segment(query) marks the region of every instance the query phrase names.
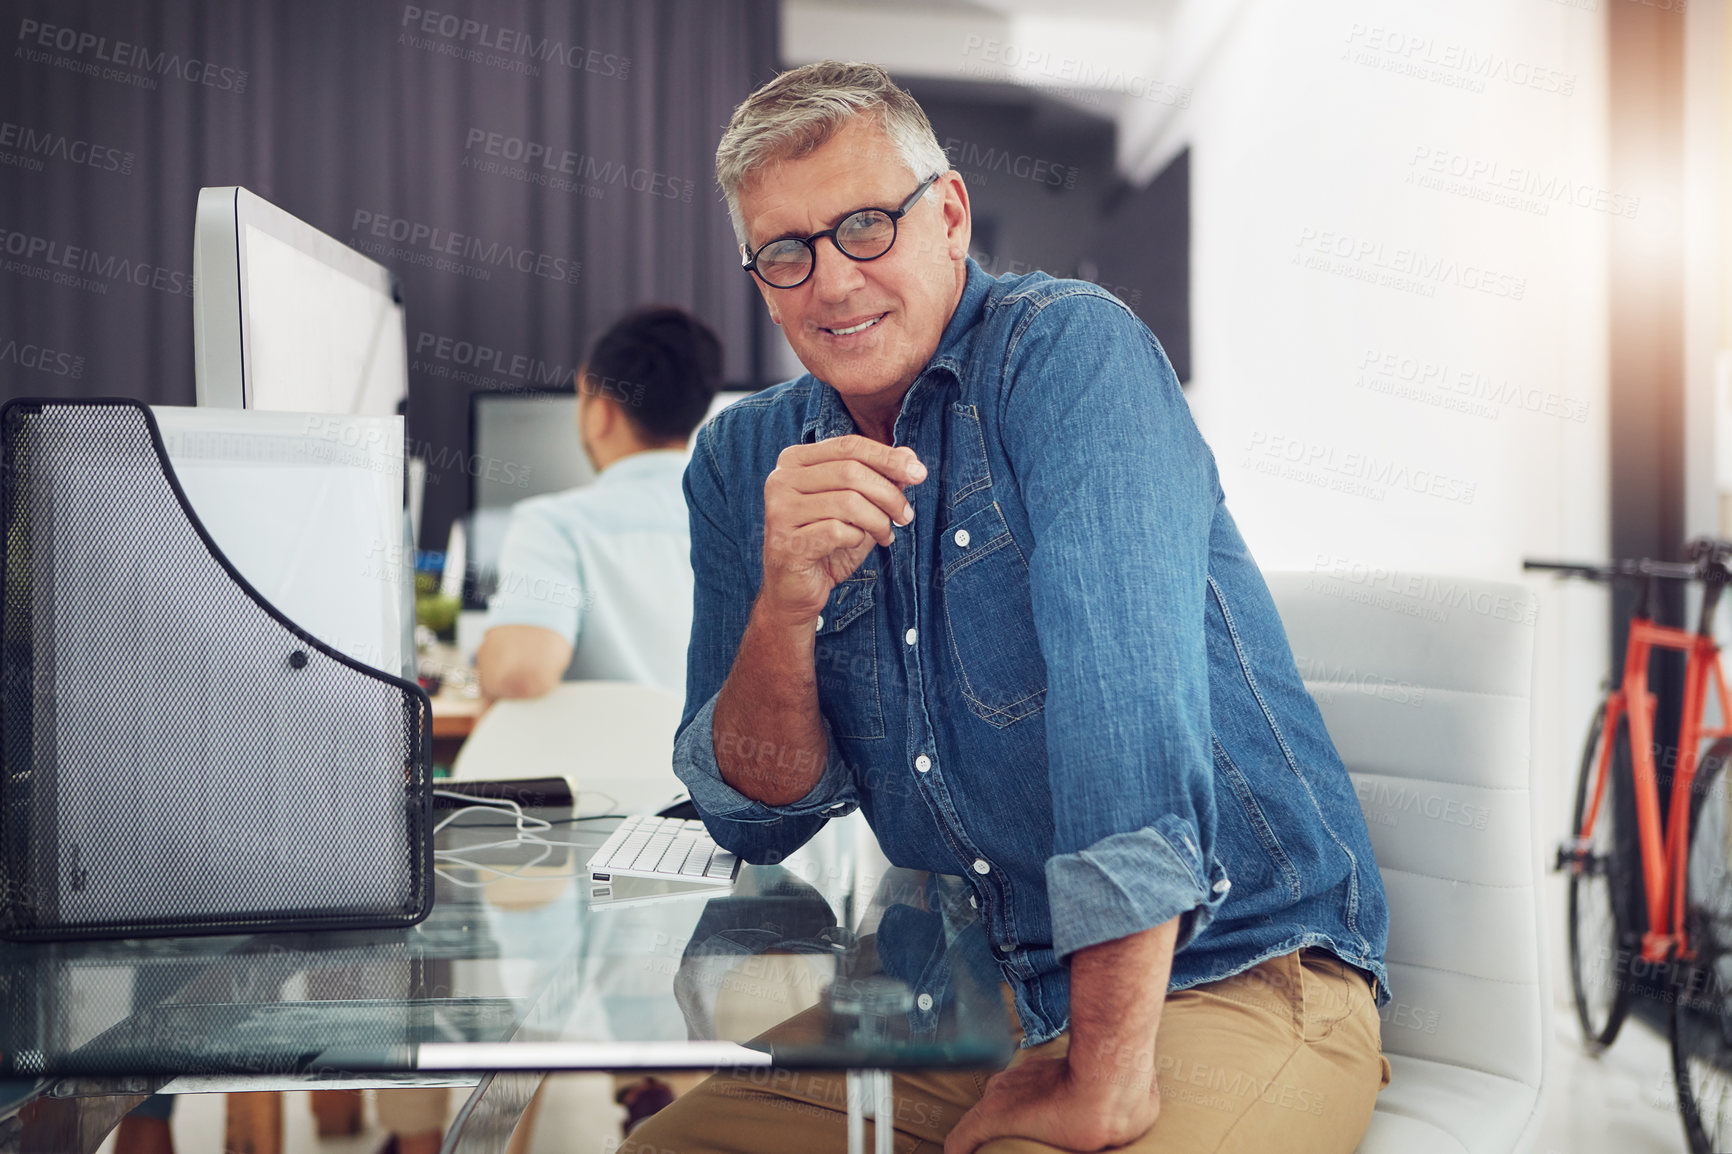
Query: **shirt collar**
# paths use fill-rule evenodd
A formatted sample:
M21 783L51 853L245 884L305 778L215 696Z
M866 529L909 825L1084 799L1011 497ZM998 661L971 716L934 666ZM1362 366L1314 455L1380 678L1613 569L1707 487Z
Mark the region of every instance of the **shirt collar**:
M683 473L688 456L686 449L670 449L645 450L629 454L612 462L596 476L595 484L629 481L652 477L675 471Z
M945 370L958 379L971 351L976 329L994 281L972 257L967 257L963 292L943 332L937 349L921 375L925 375L935 369ZM808 443L857 432L857 428L839 394L832 386L808 374L814 384L807 401L802 428L802 440Z
M971 353L979 322L984 312L987 298L995 282L972 257L966 257L966 277L963 292L941 337L938 347L928 368L941 367L960 377L962 368Z

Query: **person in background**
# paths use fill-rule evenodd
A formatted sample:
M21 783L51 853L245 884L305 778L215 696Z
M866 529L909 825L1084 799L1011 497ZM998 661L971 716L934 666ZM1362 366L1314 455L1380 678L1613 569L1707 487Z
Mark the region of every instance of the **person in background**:
M693 598L688 519L681 483L689 437L704 418L720 385L722 354L717 336L703 321L676 307L647 307L623 317L598 339L577 375L579 440L598 477L589 486L523 501L513 510L501 553L498 590L492 599L476 663L482 697L489 700L543 696L562 680L617 680L650 684L683 694Z

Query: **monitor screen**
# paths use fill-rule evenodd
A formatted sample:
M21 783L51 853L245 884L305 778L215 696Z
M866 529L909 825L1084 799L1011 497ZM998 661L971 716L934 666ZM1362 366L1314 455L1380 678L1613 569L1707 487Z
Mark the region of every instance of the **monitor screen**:
M471 510L507 508L523 498L566 490L586 484L595 477L578 439L576 424L576 394L574 390L527 391L471 393Z
M240 187L201 189L195 221L195 356L197 395L200 406L388 417L407 395L407 355L401 298L390 270Z

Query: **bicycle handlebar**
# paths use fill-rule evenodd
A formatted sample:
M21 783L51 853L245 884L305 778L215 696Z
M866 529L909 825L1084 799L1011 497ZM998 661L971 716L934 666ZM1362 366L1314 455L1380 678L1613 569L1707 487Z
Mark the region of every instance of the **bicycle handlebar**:
M1686 548L1690 560L1685 562L1659 561L1645 558L1620 560L1599 564L1524 559L1523 569L1551 571L1563 576L1613 583L1620 581L1639 581L1638 597L1634 612L1636 617L1651 617L1655 609L1652 579L1705 582L1698 633L1706 638L1711 635L1714 615L1723 590L1732 582L1732 541L1703 537L1690 541Z
M1547 561L1524 559L1523 570L1555 571L1561 575L1608 582L1646 578L1687 581L1709 579L1712 570L1717 569L1720 580L1732 577L1723 557L1705 557L1695 562L1669 562L1646 559L1627 559L1605 564Z
M1701 536L1690 541L1685 548L1691 560L1681 562L1652 560L1646 558L1617 560L1609 563L1586 563L1524 559L1523 569L1553 571L1562 575L1607 582L1654 578L1683 581L1698 580L1720 583L1732 582L1732 541Z

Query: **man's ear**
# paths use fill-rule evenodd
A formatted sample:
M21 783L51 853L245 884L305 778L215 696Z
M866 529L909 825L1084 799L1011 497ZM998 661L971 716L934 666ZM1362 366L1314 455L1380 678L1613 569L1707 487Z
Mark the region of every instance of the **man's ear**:
M614 435L616 421L622 419L619 404L610 396L599 392L591 397L589 406L594 412L592 419L595 439L599 443Z
M948 255L953 261L967 258L971 240L971 209L968 191L960 173L952 170L940 177L939 186L943 191L942 208L948 246Z

